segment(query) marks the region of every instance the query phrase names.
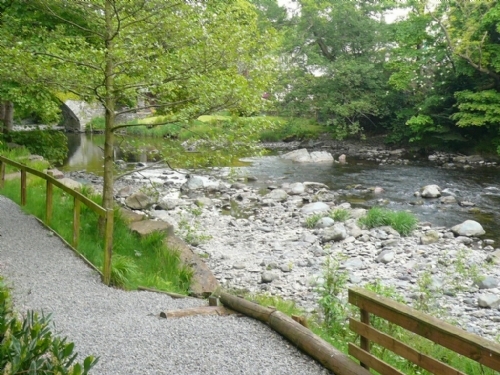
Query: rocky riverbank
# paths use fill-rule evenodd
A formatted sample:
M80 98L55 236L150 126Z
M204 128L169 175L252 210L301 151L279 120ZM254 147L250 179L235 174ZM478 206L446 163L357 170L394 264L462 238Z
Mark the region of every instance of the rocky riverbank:
M116 182L116 198L121 204L143 212L154 219L166 221L173 225L176 231L207 264L223 287L247 290L254 293L269 293L293 300L310 312L317 311L319 294L327 265L338 265L339 271L347 274L346 287L376 282L393 289L410 305L430 309L434 314L456 323L468 331L493 339L499 334L497 327L500 320L500 267L500 249L496 249L493 241L478 236L481 232L461 232L455 221L446 227L433 227L431 223L420 223L411 236L402 237L390 227L380 227L369 230L359 227L358 220L366 211L337 201L337 194L321 183L302 181L280 184L276 181L267 182L267 189L254 188L246 183L252 176L238 179L225 169L215 169L209 172L213 176L190 175L165 169L152 169L134 173ZM350 217L342 223L325 217L334 209L345 209ZM74 172L73 178L86 180L98 185L101 179ZM308 224L312 215L326 216L311 229Z

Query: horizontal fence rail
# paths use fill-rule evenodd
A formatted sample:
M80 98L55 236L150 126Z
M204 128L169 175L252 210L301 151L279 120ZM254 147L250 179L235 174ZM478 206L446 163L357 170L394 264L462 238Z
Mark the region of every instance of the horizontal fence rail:
M370 314L377 316L433 342L473 360L496 371L500 371L500 345L465 331L441 320L379 295L361 288L350 288L348 292L349 303L356 306L360 309L360 321L350 318L349 325L351 330L359 335L361 339L359 347L353 344L349 344L349 354L359 360L362 366L368 369L372 368L383 375L404 374L370 353L370 344L374 342L433 374L448 375L458 375L463 373L436 359L418 351L406 344L370 326Z
M80 226L80 208L82 203L105 220L104 243L104 251L103 282L109 286L111 275L111 265L113 226L113 209L107 210L79 192L70 188L55 178L43 172L36 170L25 165L0 156L0 188L4 188L6 165L9 165L20 170L21 178L20 196L21 205L24 206L27 202L27 173L34 175L46 181L46 193L45 224L50 227L52 217L53 203L53 186L57 187L73 197L74 201L73 208L73 226L72 247L77 248L79 240Z

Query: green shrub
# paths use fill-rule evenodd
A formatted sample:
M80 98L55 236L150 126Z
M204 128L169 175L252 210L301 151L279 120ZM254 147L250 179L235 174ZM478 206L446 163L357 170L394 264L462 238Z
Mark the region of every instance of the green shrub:
M42 315L29 311L23 319L18 319L12 310L10 297L7 288L0 277L0 373L12 375L29 374L50 375L54 374L67 375L86 375L98 360L91 356L84 358L83 365L75 361L77 355L74 351L74 344L62 338L53 335L50 329L50 316Z
M359 223L369 228L372 228L386 225L390 226L403 236L408 236L416 228L418 221L416 217L411 213L403 211L394 212L380 207L373 207L367 212L366 216L359 219Z
M35 129L37 130L27 131L11 132L7 135L7 139L11 142L24 146L33 154L41 155L52 163L57 163L61 164L67 156L68 148L68 143L66 135L63 132L50 130L43 130Z

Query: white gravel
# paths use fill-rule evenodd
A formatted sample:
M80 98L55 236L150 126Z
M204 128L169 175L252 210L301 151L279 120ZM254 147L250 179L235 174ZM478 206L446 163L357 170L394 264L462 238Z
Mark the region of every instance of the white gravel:
M107 287L102 284L98 275L34 218L23 213L12 201L0 196L0 273L11 287L16 309L20 311L34 310L52 314L56 332L74 342L81 356L94 355L100 358L92 373L116 375L147 374L325 374L329 373L317 363L297 350L289 343L264 325L249 318L235 317L193 317L169 320L158 318L159 311L185 308L206 304L205 301L193 299L173 299L164 295L146 292L127 292Z

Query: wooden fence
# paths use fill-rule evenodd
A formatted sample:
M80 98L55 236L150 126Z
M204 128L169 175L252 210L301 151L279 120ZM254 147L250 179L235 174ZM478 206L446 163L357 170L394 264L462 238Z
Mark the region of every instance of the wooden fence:
M398 303L361 288L350 288L348 302L360 308L360 321L351 318L349 322L351 330L361 336L360 347L349 343L349 354L353 356L360 361L361 365L367 369L371 368L383 375L394 375L403 373L387 364L370 353L370 343L375 343L410 361L433 374L448 375L464 374L450 366L422 353L390 336L370 326L370 314L377 316L453 351L460 354L496 371L500 371L500 345L465 331L434 317L422 313L403 304Z
M73 227L72 246L76 249L79 241L80 223L80 208L82 203L105 220L104 247L103 282L109 286L111 275L111 264L113 233L113 209L107 210L94 202L80 193L66 186L52 176L11 160L4 157L0 156L0 188L3 188L5 179L5 166L8 164L20 170L21 176L21 197L20 201L22 206L26 205L27 195L27 172L45 180L46 182L46 197L45 224L50 227L52 217L53 199L53 187L56 186L74 198L73 213Z

